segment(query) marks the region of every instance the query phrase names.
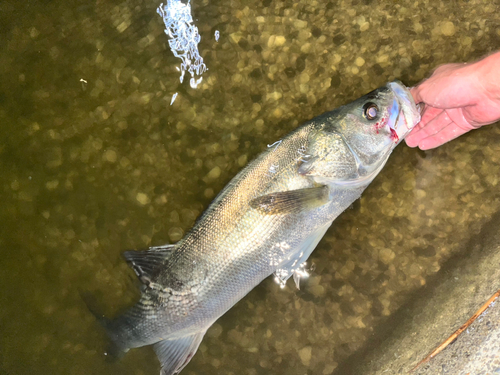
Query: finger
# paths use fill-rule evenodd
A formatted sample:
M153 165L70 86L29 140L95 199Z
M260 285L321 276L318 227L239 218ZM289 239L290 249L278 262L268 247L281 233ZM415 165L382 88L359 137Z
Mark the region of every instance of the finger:
M456 124L452 122L447 126L441 129L440 131L433 135L421 140L418 145L421 150L426 150L430 149L435 148L444 144L468 132L470 129L465 129L457 126Z
M413 148L418 146L418 142L413 142L413 140L407 136L405 139L405 142L407 146Z
M430 120L424 120L419 123L419 127L417 131L413 131L407 136L406 141L407 145L411 147L416 147L418 144L419 148L422 140L437 133L452 122L446 112L435 108L430 107L424 116L429 112L432 112L433 118L429 114Z
M441 108L437 108L426 105L421 115L421 118L420 125L419 129L422 128L426 127L429 123L439 116L445 111Z
M433 119L437 118L443 111L443 110L427 106L425 106L422 114L422 118L420 122L414 127L410 133L406 138L406 142L409 147L416 147L421 139L425 138L429 136L429 129L426 129L429 123L431 123Z
M419 86L415 87L412 87L410 90L410 92L413 97L416 104L423 102L422 98L421 98Z

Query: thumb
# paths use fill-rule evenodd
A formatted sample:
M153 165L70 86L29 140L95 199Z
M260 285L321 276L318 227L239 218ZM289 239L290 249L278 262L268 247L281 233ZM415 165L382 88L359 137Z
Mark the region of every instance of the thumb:
M420 86L415 86L417 87L412 87L410 90L410 92L412 95L416 104L423 102L423 101L420 94Z

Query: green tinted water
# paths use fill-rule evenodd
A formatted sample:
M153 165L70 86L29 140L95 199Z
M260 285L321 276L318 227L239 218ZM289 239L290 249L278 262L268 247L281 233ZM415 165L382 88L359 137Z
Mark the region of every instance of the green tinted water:
M192 9L202 37L199 50L209 68L198 90L179 83L178 60L172 57L154 1L84 1L21 2L8 0L0 4L0 250L0 374L157 374L160 367L151 348L132 350L120 362L106 362L106 338L80 298L80 292L92 292L105 313L112 315L136 299L134 275L121 258L121 251L177 241L225 184L249 159L304 121L354 99L396 78L411 86L425 77L439 64L477 59L500 46L500 14L492 2L411 2L333 1L195 2ZM209 330L198 352L183 374L333 374L338 365L367 341L376 326L386 321L449 257L499 209L500 128L496 125L477 130L436 150L423 152L400 145L370 189L334 225L311 258L315 271L299 292L291 283L283 291L268 278ZM173 106L169 106L173 93L180 92ZM216 29L222 34L217 44L213 36Z

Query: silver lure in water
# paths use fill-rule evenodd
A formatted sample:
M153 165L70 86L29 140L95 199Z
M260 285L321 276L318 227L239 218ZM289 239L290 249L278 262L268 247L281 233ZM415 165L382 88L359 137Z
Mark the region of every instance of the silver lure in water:
M145 286L139 302L124 314L105 324L108 333L115 344L122 350L152 344L161 362L161 375L169 375L179 373L194 355L207 329L222 315L264 279L273 273L282 286L293 275L297 285L304 271L302 266L336 217L355 201L383 167L392 151L421 118L408 89L399 82L392 82L351 103L313 119L272 145L234 177L207 209L189 233L176 244L150 248L146 251L125 253L125 257Z

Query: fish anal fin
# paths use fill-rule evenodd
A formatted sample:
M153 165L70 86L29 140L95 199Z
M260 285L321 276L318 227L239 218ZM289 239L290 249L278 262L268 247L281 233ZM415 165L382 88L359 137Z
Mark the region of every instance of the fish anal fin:
M250 202L250 206L263 214L270 215L295 213L316 208L326 204L329 200L329 187L326 185L321 185L316 187L293 190L280 192L276 192L261 196L254 199Z
M178 374L190 361L196 352L206 331L202 331L192 335L183 337L173 340L163 340L154 344L154 349L160 361L162 366L160 375L171 375Z
M163 264L165 260L169 258L177 245L162 245L164 246L151 247L147 250L143 251L126 251L123 255L142 283L148 286L151 281L151 276L156 269Z

